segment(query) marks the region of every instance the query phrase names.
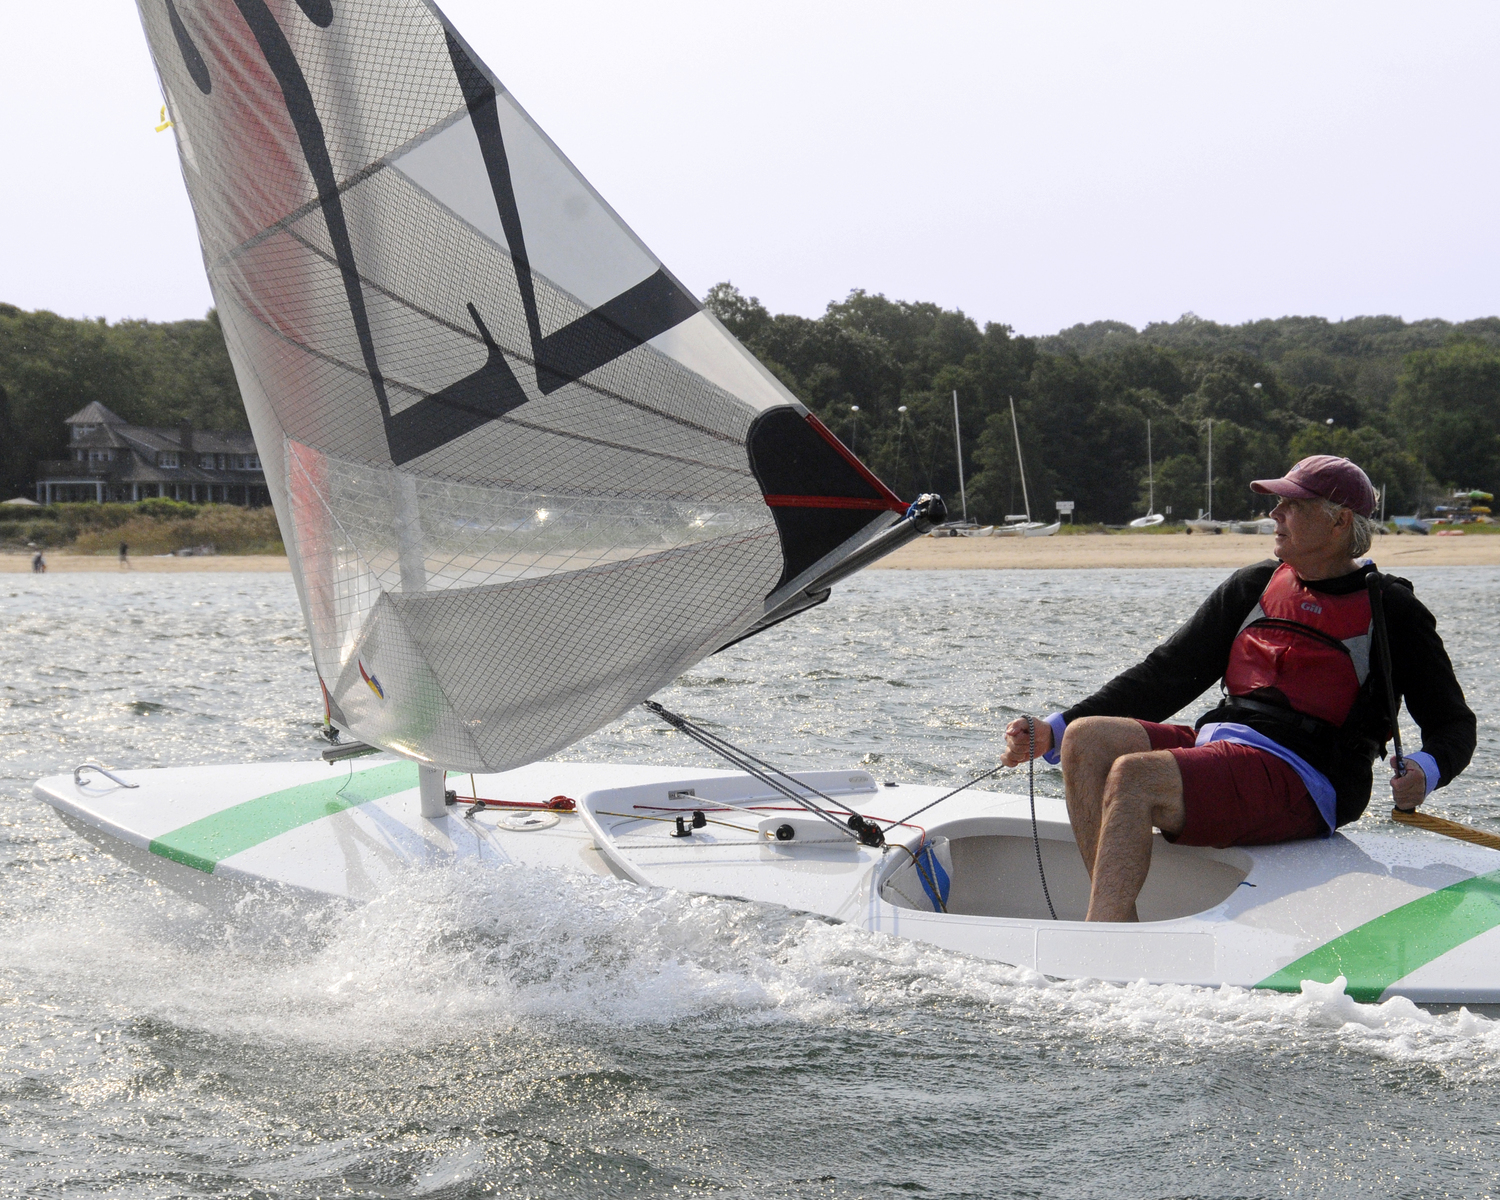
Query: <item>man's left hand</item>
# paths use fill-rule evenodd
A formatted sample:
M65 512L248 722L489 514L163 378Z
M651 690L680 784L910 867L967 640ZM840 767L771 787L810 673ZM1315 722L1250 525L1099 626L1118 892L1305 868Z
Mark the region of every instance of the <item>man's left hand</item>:
M1392 775L1391 782L1394 806L1402 811L1414 811L1426 798L1426 784L1425 775L1421 768L1408 759L1404 759L1405 775ZM1389 761L1394 772L1396 764L1396 759L1394 754Z

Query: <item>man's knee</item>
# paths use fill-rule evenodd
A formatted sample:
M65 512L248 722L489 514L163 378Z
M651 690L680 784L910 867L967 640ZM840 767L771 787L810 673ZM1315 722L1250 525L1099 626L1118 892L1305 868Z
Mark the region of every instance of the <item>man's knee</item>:
M1138 721L1127 718L1094 716L1080 718L1067 725L1060 751L1065 773L1070 765L1077 767L1085 761L1114 760L1125 754L1138 753L1149 749L1149 739Z
M1180 771L1172 752L1163 750L1133 753L1121 756L1112 763L1106 781L1103 798L1104 811L1148 817L1153 825L1174 832L1181 826L1182 804L1182 788Z

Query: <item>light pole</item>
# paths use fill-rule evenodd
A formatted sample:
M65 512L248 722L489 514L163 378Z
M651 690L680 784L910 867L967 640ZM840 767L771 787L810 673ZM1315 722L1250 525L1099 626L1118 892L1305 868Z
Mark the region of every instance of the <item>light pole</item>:
M858 405L851 405L850 410L853 415L853 430L851 438L851 452L857 455L857 428L858 414L860 410Z
M902 454L905 422L908 409L906 405L899 405L897 410L898 414L898 443L897 447L895 469L894 475L899 479L899 472L902 462Z

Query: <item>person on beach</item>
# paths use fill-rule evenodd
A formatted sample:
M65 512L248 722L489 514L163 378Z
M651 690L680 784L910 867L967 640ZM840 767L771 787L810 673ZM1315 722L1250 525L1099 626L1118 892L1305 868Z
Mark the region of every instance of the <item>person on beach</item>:
M33 573L45 573L47 570L43 552L38 550L32 561L32 569Z
M130 569L130 565L128 557L128 544L122 540L119 546L119 564L122 569Z
M1173 843L1206 846L1257 845L1324 836L1361 816L1371 799L1374 765L1391 733L1367 577L1376 569L1368 559L1376 497L1367 475L1348 459L1322 455L1301 460L1281 479L1254 481L1253 492L1276 496L1274 558L1236 571L1210 595L1188 621L1142 661L1072 708L1035 723L1034 753L1061 764L1071 825L1092 883L1087 920L1137 921L1136 900L1149 870L1154 827ZM1431 615L1402 578L1378 576L1390 646L1392 686L1423 733L1422 750L1405 756L1405 774L1391 774L1390 785L1395 806L1410 811L1467 767L1476 745L1476 726ZM1217 679L1225 696L1192 727L1161 723ZM1006 727L1005 766L1028 759L1028 724L1023 717Z

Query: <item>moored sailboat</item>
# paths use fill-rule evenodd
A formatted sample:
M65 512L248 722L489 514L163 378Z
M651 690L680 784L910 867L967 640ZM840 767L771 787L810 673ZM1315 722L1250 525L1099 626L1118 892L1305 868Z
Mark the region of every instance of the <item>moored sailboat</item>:
M1005 524L994 528L993 536L1018 536L1029 537L1050 536L1056 534L1061 526L1060 520L1047 525L1032 519L1014 402L1011 396L1009 403L1019 473L1025 510L1024 514L1007 514Z
M1148 512L1143 516L1132 520L1128 523L1130 528L1139 528L1152 527L1163 523L1165 519L1164 514L1155 513L1154 502L1154 463L1151 444L1151 423L1148 418L1147 423L1148 462Z

